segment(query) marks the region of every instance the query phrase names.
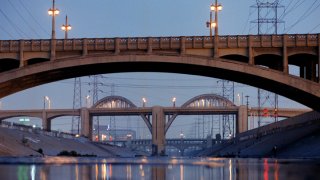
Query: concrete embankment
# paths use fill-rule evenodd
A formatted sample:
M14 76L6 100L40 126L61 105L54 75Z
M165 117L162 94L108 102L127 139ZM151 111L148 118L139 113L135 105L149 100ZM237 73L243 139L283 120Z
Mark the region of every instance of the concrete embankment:
M46 155L51 156L55 156L62 151L74 151L82 155L94 155L98 157L133 157L138 154L127 149L108 145L97 144L93 143L85 138L65 139L67 138L54 137L38 133L31 132L14 129L0 127L0 156L41 156Z
M289 158L320 158L320 113L315 112L311 112L297 117L288 119L281 122L249 131L238 135L239 136L228 143L222 144L211 150L209 154L212 156L235 157L246 157L255 158L266 157Z

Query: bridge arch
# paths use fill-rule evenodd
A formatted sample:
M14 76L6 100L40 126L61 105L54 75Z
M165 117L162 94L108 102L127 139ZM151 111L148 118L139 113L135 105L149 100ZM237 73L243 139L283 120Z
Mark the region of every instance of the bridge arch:
M132 102L128 99L124 97L120 96L108 96L101 99L92 106L92 108L96 108L100 109L105 108L105 109L122 108L128 109L133 108L137 108L137 106ZM152 126L150 122L147 117L143 114L140 115L151 133L152 130Z
M95 103L92 107L95 108L136 108L137 106L129 100L127 98L120 96L108 96L104 98Z
M235 104L233 102L226 98L216 94L203 94L192 98L183 104L181 107L185 107L196 108L200 107L203 108L220 107L235 106Z
M108 54L92 55L68 58L52 61L40 63L1 73L0 84L0 98L22 90L39 85L55 81L82 76L105 73L128 72L166 72L197 75L219 78L246 84L267 90L278 94L301 103L316 110L320 110L320 87L319 83L314 82L294 76L286 74L282 72L270 69L233 61L221 59L212 59L207 57L175 54L140 54L127 52L127 54L112 55Z
M271 69L282 71L283 67L283 60L282 56L277 55L273 54L262 54L264 55L255 56L254 61L255 61L255 65L260 65L265 66Z
M49 61L49 59L43 58L33 58L31 59L25 60L25 63L28 65L32 65L44 62Z
M247 56L238 54L230 54L226 55L220 57L223 59L230 60L238 61L237 62L249 63L249 58Z
M317 69L316 67L319 62L318 61L318 57L315 55L304 53L300 54L298 54L292 55L288 57L288 62L290 65L294 65L298 67L299 67L299 72L298 76L309 80L316 81L317 75Z
M220 108L234 106L236 106L233 102L226 98L215 94L203 94L192 98L186 102L180 107L185 108L215 108L213 107ZM171 125L178 115L176 114L175 114L171 116L165 126L165 132L167 132Z
M3 59L0 59L0 73L3 72L8 71L10 70L19 68L20 62L18 60L11 58L7 58Z

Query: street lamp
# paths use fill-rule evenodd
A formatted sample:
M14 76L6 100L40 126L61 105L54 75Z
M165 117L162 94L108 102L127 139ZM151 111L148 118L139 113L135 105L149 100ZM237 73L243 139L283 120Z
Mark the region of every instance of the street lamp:
M52 8L49 9L48 12L49 15L52 16L52 39L56 39L55 30L55 16L59 14L60 12L59 10L55 8L55 0L53 0L53 3Z
M65 30L65 39L68 39L68 30L69 32L72 28L71 25L68 24L68 18L66 15L66 19L65 24L63 24L61 28L64 32Z
M173 107L175 107L176 99L176 97L173 97L172 99Z
M51 109L51 101L49 97L48 96L44 96L44 109L46 109L46 101L48 105L48 109Z
M147 101L145 97L143 97L142 100L143 105L141 106L145 107L146 105L146 103Z
M215 3L210 5L210 21L206 23L207 27L210 28L210 39L212 42L212 29L213 27L215 32L214 37L214 57L218 57L218 25L218 11L221 11L222 9L222 5L220 4L218 4L217 0L215 0ZM212 12L215 12L215 18L213 23L212 16Z
M87 95L86 98L86 107L89 108L90 106L90 95Z

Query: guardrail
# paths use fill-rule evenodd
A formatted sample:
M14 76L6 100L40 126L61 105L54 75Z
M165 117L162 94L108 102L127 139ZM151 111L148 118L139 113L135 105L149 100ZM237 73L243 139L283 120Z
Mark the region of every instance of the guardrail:
M183 36L181 37L138 37L116 38L96 38L74 39L69 39L65 40L59 39L55 40L56 51L80 51L85 49L88 50L108 50L112 51L118 48L122 50L146 50L151 47L154 49L180 49L185 48L189 49L208 48L213 48L213 40L208 36ZM219 48L236 48L259 47L283 47L285 43L287 47L312 46L319 46L319 34L292 34L288 35L249 35L219 36ZM0 52L20 52L20 50L34 52L48 52L51 48L51 39L42 39L40 40L0 40Z

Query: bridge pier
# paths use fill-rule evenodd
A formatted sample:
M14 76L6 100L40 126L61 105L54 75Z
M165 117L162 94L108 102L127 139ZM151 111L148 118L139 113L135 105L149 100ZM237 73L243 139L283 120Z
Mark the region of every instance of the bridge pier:
M287 74L289 73L288 58L287 42L288 35L283 35L283 50L282 54L283 60L283 71L286 75Z
M164 155L165 153L165 116L163 108L159 106L156 106L152 108L152 155Z
M244 132L248 130L248 115L247 106L243 105L240 105L239 108L237 117L236 126L236 134L238 134Z
M20 46L19 57L20 62L19 66L20 68L24 66L25 65L24 58L24 40L20 40L19 44L20 42Z
M86 108L81 108L81 113L80 111L81 115L80 114L81 118L81 135L87 137L91 140L92 140L92 117L90 117L89 112L90 111Z
M47 131L51 131L51 120L48 120L47 117L47 113L44 109L42 112L42 126L43 130Z
M56 39L51 39L51 54L50 61L54 61L56 58Z

